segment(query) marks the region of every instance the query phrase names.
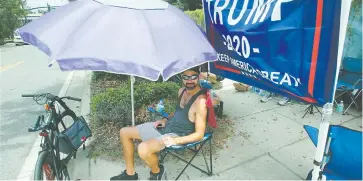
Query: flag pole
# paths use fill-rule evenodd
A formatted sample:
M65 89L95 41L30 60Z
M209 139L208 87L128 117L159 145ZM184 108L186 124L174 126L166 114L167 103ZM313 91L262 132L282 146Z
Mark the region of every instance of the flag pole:
M339 38L338 51L337 60L337 66L334 85L334 89L331 102L325 104L323 108L323 113L319 129L318 140L315 155L314 164L314 168L312 174L312 180L314 181L319 179L326 180L325 176L320 177L320 172L322 171L323 159L328 135L330 122L333 109L334 100L337 82L338 80L339 71L342 59L342 56L347 27L349 16L350 8L352 0L341 0L341 12L340 19Z

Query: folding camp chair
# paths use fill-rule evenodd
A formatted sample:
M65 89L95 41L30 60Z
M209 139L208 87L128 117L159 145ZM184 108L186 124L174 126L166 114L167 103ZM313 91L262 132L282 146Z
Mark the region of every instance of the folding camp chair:
M338 80L336 91L339 92L335 97L335 103L338 104L336 100L343 96L344 95L348 95L352 101L348 106L344 112L343 110L344 115L353 104L357 107L356 108L360 109L359 105L356 101L359 96L362 92L362 60L360 59L353 58L349 57L345 57L342 63L343 68L340 70ZM354 95L353 92L357 92Z
M179 160L184 162L187 164L179 174L176 178L177 181L184 172L188 166L191 166L210 176L214 174L213 173L212 167L213 169L212 160L212 146L211 142L212 142L213 131L208 127L207 126L207 130L202 140L197 142L187 144L183 145L177 145L165 148L165 149L161 151L160 155L160 163L164 163L163 162L166 156L170 154L171 155L175 157ZM207 170L201 168L192 164L192 162L197 155L201 150L207 169ZM184 150L189 150L193 152L194 153L191 159L188 161L184 159L177 155L179 151L183 151ZM157 115L163 117L168 117L168 113L163 113L161 114L155 111L155 109L151 107L148 107L148 109L152 114L152 119L155 120L155 116ZM208 141L209 147L209 164L203 151L203 147Z
M329 128L328 138L323 161L322 166L322 172L319 174L321 179L323 174L326 176L326 180L362 180L362 132L350 129L342 126L336 125L331 125ZM310 126L305 125L304 128L307 132L314 145L317 146L318 135L319 131L318 129ZM311 180L312 176L312 172L311 170L306 179Z

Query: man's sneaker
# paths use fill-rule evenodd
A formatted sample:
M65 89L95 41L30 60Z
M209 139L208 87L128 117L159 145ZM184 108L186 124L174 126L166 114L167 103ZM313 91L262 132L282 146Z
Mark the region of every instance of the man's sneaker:
M278 102L278 104L283 106L291 102L291 99L286 97L283 98L283 99Z
M121 174L110 178L110 180L138 180L138 174L136 173L133 175L128 175L126 172L126 170L121 173Z
M272 93L266 92L266 93L262 98L260 101L263 102L268 102L271 98L272 100L273 94Z
M166 178L166 174L164 166L160 164L159 166L160 170L159 173L155 174L150 171L150 178L147 180L167 180Z

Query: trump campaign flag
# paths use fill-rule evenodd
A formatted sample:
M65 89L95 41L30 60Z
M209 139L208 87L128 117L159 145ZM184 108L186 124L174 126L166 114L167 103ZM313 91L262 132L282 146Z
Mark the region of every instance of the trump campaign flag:
M203 0L206 30L209 40L218 53L218 61L210 63L210 71L218 75L272 92L312 104L320 106L332 101L335 89L336 71L339 67L338 52L342 0Z

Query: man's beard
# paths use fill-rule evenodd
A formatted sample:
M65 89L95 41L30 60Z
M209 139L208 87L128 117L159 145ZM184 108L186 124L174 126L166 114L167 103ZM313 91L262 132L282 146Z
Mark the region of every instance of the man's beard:
M197 86L197 84L193 83L186 83L185 85L186 89L191 90L195 89Z

